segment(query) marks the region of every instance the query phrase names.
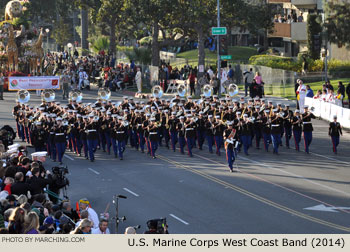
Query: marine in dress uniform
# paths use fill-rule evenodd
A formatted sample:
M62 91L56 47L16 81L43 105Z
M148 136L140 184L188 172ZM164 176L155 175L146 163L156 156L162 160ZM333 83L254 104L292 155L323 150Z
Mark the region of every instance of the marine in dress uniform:
M278 111L278 109L274 109L271 115L271 119L270 117L271 123L271 137L273 145L273 154L278 154L278 150L281 143L281 136L283 125L283 120L282 116Z
M223 138L224 136L225 145L226 157L230 171L233 172L233 164L235 161L235 149L237 138L236 133L236 129L233 128L232 123L233 122L227 122L228 128L224 132Z
M158 131L156 123L156 117L155 119L154 117L150 119L150 124L148 125L149 141L150 149L150 153L153 159L157 158L156 157L156 151L158 148L158 143L159 139L158 135Z
M329 128L329 136L331 137L333 149L334 154L337 154L337 147L339 144L340 135L342 135L342 130L341 126L339 122L337 122L337 117L336 115L333 117L334 121L330 123Z
M291 125L292 123L292 128L294 139L295 147L296 151L300 151L300 147L299 147L301 139L302 133L302 119L299 110L295 110L294 115L292 119Z
M305 111L302 115L303 126L304 142L305 152L309 154L309 148L311 144L312 140L312 133L313 129L311 120L316 118L314 114L308 111L308 107L306 104L304 107L304 111Z

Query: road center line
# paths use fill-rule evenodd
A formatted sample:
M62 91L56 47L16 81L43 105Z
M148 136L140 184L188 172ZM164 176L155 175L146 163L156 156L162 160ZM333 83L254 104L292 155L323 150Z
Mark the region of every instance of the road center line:
M93 169L92 168L88 168L88 170L89 170L97 175L101 174L100 173Z
M64 157L65 157L70 160L73 161L74 161L74 158L71 157L65 154L64 153Z
M310 152L310 154L315 155L319 157L321 157L331 160L341 163L349 165L350 163L345 161L342 161L337 159L322 155L312 152Z
M189 225L189 223L176 216L173 214L169 214L170 216L179 221L186 225Z
M139 197L139 195L130 190L126 188L124 188L122 189L137 197Z
M262 162L260 162L241 156L243 155L238 155L237 160L240 158L246 161L248 161L264 167L271 169L276 170L289 175L295 176L304 180L315 185L317 185L321 187L323 187L336 192L341 193L349 197L350 197L350 194L346 192L330 187L313 181L302 176L291 172L285 171L281 169L273 167ZM325 157L324 156L320 155L321 157ZM196 156L201 156L199 155L198 155ZM194 155L196 155L195 153ZM316 154L318 155L320 154ZM337 159L336 161L338 161Z
M308 182L319 186L336 192L341 193L349 197L350 195L349 193L333 188L319 183L315 182L300 175L290 172L277 168L275 168L264 163L253 160L250 159L242 156L240 156L238 157L244 160L249 161L258 165L266 167L270 169L276 170L286 174L294 176L302 179Z

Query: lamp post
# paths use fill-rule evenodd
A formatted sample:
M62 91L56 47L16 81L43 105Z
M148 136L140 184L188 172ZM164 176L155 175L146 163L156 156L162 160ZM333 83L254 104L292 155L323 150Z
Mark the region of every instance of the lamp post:
M45 29L47 36L47 50L49 50L49 35L50 29L48 28Z
M218 34L217 39L217 57L218 67L217 65L218 73L218 82L219 84L218 97L221 97L221 66L220 49L220 37ZM217 27L220 27L220 0L217 0Z
M73 44L72 43L68 43L67 45L69 53L68 57L69 55L69 60L71 57L71 50L73 46Z

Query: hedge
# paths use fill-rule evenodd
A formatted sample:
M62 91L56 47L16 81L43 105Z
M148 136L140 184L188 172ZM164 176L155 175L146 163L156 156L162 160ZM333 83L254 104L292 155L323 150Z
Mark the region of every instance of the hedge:
M265 66L277 69L289 70L290 71L301 72L302 66L302 60L299 56L298 60L288 57L285 57L269 55L256 55L249 58L249 64ZM332 76L337 77L350 77L350 61L343 61L332 59L328 61L328 71ZM313 60L308 57L308 72L320 72L324 71L324 60Z

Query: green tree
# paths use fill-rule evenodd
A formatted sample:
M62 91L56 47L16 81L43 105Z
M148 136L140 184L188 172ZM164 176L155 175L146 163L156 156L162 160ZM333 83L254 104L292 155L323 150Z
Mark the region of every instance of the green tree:
M110 44L108 38L104 36L98 38L94 41L93 41L92 45L92 49L97 53L98 53L103 50L105 51L109 49Z
M64 47L69 41L72 37L71 35L72 33L69 25L65 22L63 18L62 18L55 27L52 34L57 44Z
M116 25L121 23L122 18L122 14L124 10L124 1L120 0L102 0L101 3L102 3L100 8L98 12L97 20L100 22L105 23L109 28L109 53L113 55L116 51Z
M328 1L325 8L327 17L324 25L326 29L328 36L329 41L336 44L340 47L345 45L349 47L350 45L350 3L347 1L342 1L336 2Z
M322 28L320 23L322 18L318 15L314 14L310 14L308 15L307 26L307 31L308 39L307 43L308 47L308 53L310 57L311 58L315 60L319 59L320 57L321 43L321 36ZM317 46L315 36L318 36L319 43Z

